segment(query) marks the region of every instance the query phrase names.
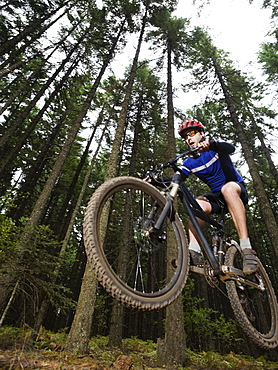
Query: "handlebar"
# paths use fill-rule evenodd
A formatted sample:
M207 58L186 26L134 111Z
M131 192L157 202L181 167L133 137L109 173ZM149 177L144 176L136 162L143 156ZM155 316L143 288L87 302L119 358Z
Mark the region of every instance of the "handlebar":
M176 162L181 158L190 157L197 158L199 155L199 151L202 146L198 146L200 147L195 147L191 148L187 151L177 156L173 159L162 165L161 166L160 168L153 171L147 171L147 173L145 174L147 177L155 179L163 170L167 168L171 168L177 171L181 172L180 168L176 165Z
M188 157L194 157L198 156L200 148L202 148L202 146L198 146L200 147L195 147L191 148L187 151L179 155L165 164L164 163L163 168L167 168L170 167L178 161L179 159L187 156Z

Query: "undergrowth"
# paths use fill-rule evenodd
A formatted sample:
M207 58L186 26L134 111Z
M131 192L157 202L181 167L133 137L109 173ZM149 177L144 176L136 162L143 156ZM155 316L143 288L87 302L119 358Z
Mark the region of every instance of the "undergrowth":
M187 350L188 354L187 364L183 367L177 365L158 367L156 359L156 344L152 341L144 341L136 337L128 338L124 339L121 348L112 348L108 347L108 337L98 336L92 338L90 342L88 355L80 355L76 353L68 353L63 349L67 339L67 335L65 332L53 333L42 328L36 337L34 337L30 328L26 326L19 328L5 326L0 328L0 363L3 358L11 359L6 368L1 365L1 369L8 369L12 370L28 368L33 361L36 365L36 369L44 369L47 362L47 369L100 369L104 370L109 369L120 355L124 355L132 357L133 365L131 370L158 370L162 369L189 370L243 370L247 369L258 370L267 369L271 370L278 369L277 363L268 361L263 357L255 359L249 356L242 355L231 353L224 355L214 352L196 352L191 350ZM40 367L42 360L44 365Z

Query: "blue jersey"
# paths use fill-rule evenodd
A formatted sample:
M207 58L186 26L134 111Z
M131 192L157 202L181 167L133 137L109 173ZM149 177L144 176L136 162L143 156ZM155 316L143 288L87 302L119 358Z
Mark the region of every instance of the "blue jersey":
M209 151L200 153L200 156L196 158L187 158L184 162L180 167L184 173L188 176L192 173L202 180L203 182L209 186L212 192L219 192L223 186L225 184L230 181L233 181L241 183L244 181L241 175L239 174L231 160L230 155L224 152L218 152L211 150ZM220 144L219 147L221 142L217 142Z

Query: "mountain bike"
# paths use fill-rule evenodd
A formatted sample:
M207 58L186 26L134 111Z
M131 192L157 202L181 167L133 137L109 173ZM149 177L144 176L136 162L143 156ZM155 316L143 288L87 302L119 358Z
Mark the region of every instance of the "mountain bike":
M177 163L182 158L199 154L196 148L181 154L152 173L153 177L160 178L159 188L139 178L126 176L111 179L103 183L93 194L86 209L84 220L84 240L87 256L99 281L109 294L123 304L129 307L142 310L153 310L165 307L174 301L181 293L185 284L189 271L204 275L207 283L214 287L224 284L235 317L244 331L256 344L266 349L275 348L278 344L278 306L274 290L265 269L257 256L258 268L256 273L246 276L242 270L242 254L239 245L224 229L225 210L219 220L205 214L186 185L182 173ZM187 239L183 224L177 211L179 200L196 231L205 259L204 266L191 266ZM196 218L203 220L212 227L212 242L208 242ZM172 168L176 174L166 183L160 176L166 168Z

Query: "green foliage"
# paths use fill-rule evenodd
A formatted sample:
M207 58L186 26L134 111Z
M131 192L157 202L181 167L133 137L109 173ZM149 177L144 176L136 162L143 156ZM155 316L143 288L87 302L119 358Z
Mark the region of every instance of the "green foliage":
M199 348L200 350L207 349L211 349L211 339L218 340L221 345L229 347L234 342L242 340L238 337L236 323L231 319L226 320L224 315L215 310L205 307L201 307L204 300L203 298L198 298L192 294L194 287L194 280L189 278L185 287L183 296L184 316L184 321L187 338L187 343L190 348Z
M67 336L67 335L64 330L57 332L59 333L54 333L50 331L45 329L44 327L40 327L39 333L38 333L34 342L34 348L38 349L55 350L59 349L60 348L66 344Z
M268 80L273 82L277 82L278 78L278 46L278 42L277 38L278 34L278 31L276 31L276 41L271 43L266 43L262 44L261 49L259 53L259 60L263 67L264 72L268 75Z
M16 242L18 238L19 231L12 219L8 218L4 217L6 216L1 215L0 220L0 268L6 263L7 259L11 258L12 255L13 257L14 251L14 247Z
M81 271L85 259L82 243L82 225L84 209L89 196L104 180L117 120L125 91L125 84L130 72L128 67L123 80L110 73L98 89L93 101L89 103L88 97L118 32L122 29L118 50L113 55L118 58L120 48L125 45L128 32L138 32L144 11L143 6L149 7L148 20L150 26L147 41L154 52L151 58L163 65L166 50L169 46L176 69L189 68L192 78L183 88L209 91L203 105L193 107L186 114L202 121L211 135L238 142L237 133L231 123L230 113L215 74L214 64L218 63L240 118L248 135L249 143L274 209L277 202L277 186L258 142L258 130L275 131L275 113L257 104L266 93L264 89L237 69L229 59L228 54L214 46L208 33L197 26L191 34L187 19L172 17L171 12L177 1L102 0L102 8L93 0L75 2L14 0L4 2L0 22L2 42L11 41L2 55L3 76L0 82L3 113L0 128L2 134L15 130L0 154L2 160L13 154L2 176L0 191L3 196L2 212L13 218L0 215L0 277L10 277L7 298L18 280L19 288L6 321L19 325L26 320L32 322L43 298L48 297L53 313L49 313L48 325L59 322L61 310L66 313L57 325L71 320L74 304L68 287L75 263ZM145 171L165 162L167 143L166 86L158 77L158 73L164 73L161 67L157 73L149 60L139 62L128 113L126 131L122 141L121 152L116 164L119 175L134 174L142 178ZM185 306L185 318L188 338L220 338L228 345L232 339L237 340L233 322L225 319L217 311L202 307L204 302L193 296L192 290L186 293ZM16 244L22 228L40 194L74 122L79 119L85 102L89 104L88 112L63 166L47 204L41 225L36 228L28 245ZM72 184L82 157L88 130L97 128L92 152L100 140L99 131L106 130L101 149L96 158L82 206L76 218L73 232L63 260L59 259L60 244L81 188L89 161L87 157L74 185ZM252 229L252 237L272 270L276 272L261 214L258 209L256 197L253 192L248 216ZM262 45L260 56L263 66L271 81L277 81L277 42ZM101 293L96 300L96 330L104 331L110 311L110 304ZM53 82L36 101L46 84L73 47L77 48L70 60ZM195 195L203 194L207 189L192 177L188 182ZM54 11L62 6L58 13L66 15L41 35L42 28L58 18ZM133 338L126 344L128 351L139 350L139 339ZM273 7L273 15L277 9L277 0L266 0L264 6ZM47 333L40 343L42 348L50 348ZM62 81L72 62L77 62L70 76ZM51 97L51 102L42 116L41 106ZM74 285L75 297L78 296L81 278ZM177 145L180 152L184 151L184 143L179 140ZM181 214L186 228L188 218ZM18 125L25 112L27 118ZM258 129L254 128L253 120L259 125ZM56 273L57 266L61 267L60 274ZM195 346L203 346L201 339ZM26 135L25 141L21 143L22 135ZM136 164L131 169L131 160ZM192 285L189 280L186 290ZM52 96L58 86L58 91Z
M154 342L150 340L144 341L135 336L136 337L126 338L124 341L124 348L129 352L140 352L142 353L147 352L145 353L153 352L156 350L156 346Z
M93 337L90 342L90 349L94 350L92 351L98 350L102 348L102 349L108 345L108 340L110 339L106 336L96 335L98 336Z
M277 0L264 0L263 3L263 7L266 8L271 8L272 10L272 18L275 19L278 15L278 4ZM253 0L248 0L251 2L253 2Z
M28 360L28 364L32 363L32 359L37 367L43 367L47 366L54 369L62 368L80 367L84 368L89 366L105 370L110 369L115 360L121 355L131 356L133 363L133 367L139 370L164 369L166 366L158 367L156 360L156 343L149 341L142 341L135 337L123 339L123 350L108 347L108 338L100 336L93 337L90 342L89 352L88 356L80 356L62 350L66 341L66 335L63 333L55 333L41 328L34 342L34 348L30 347L30 339L32 334L32 330L26 326L19 328L5 326L0 328L0 346L2 351L8 348L7 357L11 357L13 367L17 358L21 359L20 364L24 363L24 359ZM182 368L179 366L171 366L172 370L192 369L207 370L262 370L273 370L277 369L277 362L266 361L266 356L261 356L255 359L249 356L243 355L238 355L232 352L225 355L210 351L206 352L200 352L189 350L187 350L188 357L186 366ZM88 360L94 361L90 366ZM43 358L43 363L39 362Z
M182 67L184 62L183 58L187 51L188 45L188 35L186 31L186 27L189 23L187 19L183 18L172 17L170 12L167 9L163 8L155 12L151 18L151 23L156 29L149 31L147 36L147 40L152 40L153 47L151 46L152 49L159 48L162 52L160 59L158 61L158 66L162 67L163 58L166 54L166 50L170 51L173 55L173 59L175 67L178 69Z
M121 353L132 357L134 366L144 369L146 368L143 362L151 362L154 367L156 360L156 343L150 340L144 341L136 337L127 338L123 339L122 347L121 350L113 348L108 347L108 337L100 336L99 335L92 338L89 345L90 352L92 352L96 357L101 358L104 362L110 366L116 359Z
M32 330L26 325L25 325L21 327L5 326L1 326L0 329L0 348L3 349L9 348L13 348L17 347L22 349L23 351L26 347L30 347L30 339L32 334Z
M28 244L18 243L18 238L24 225L27 220L22 219L23 226L16 226L14 222L8 218L2 217L0 224L0 274L8 275L11 286L14 286L16 281L20 282L13 305L16 312L23 302L27 306L33 307L32 313L35 313L38 308L39 301L39 297L43 297L46 294L53 305L61 310L70 307L74 307L74 303L70 297L70 292L64 285L57 283L55 270L61 262L58 256L60 245L55 239L52 232L48 226L42 225L36 227ZM25 322L32 324L33 315L29 314L28 317L24 317Z
M262 357L257 359L253 359L252 357L241 355L237 355L232 352L226 355L221 355L215 352L195 352L188 350L189 359L190 363L194 366L194 365L200 369L215 370L245 370L249 369L251 370L270 369L274 370L276 366L274 362L268 362Z

